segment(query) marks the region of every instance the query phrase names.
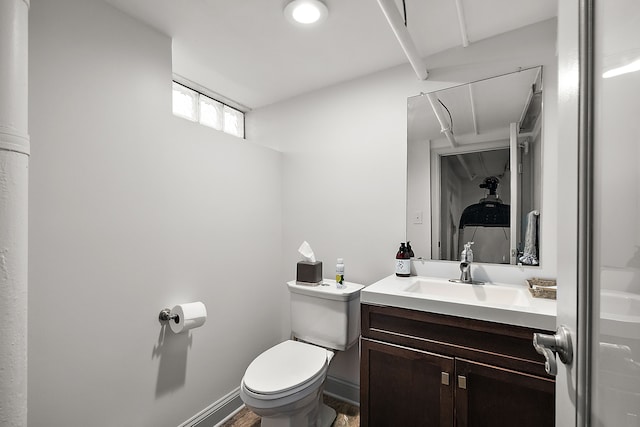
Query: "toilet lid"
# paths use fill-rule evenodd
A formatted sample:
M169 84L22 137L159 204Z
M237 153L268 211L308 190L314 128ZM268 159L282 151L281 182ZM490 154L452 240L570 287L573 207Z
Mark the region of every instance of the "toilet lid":
M244 385L252 391L262 394L273 394L280 393L299 386L314 379L319 375L323 375L327 366L327 350L308 344L296 341L288 340L277 345L267 350L257 357L248 367L243 378Z

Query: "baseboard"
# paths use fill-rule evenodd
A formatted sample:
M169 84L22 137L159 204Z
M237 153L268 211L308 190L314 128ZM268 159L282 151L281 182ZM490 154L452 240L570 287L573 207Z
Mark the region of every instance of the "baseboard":
M215 427L231 417L243 407L243 403L239 395L239 386L237 388L189 419L177 427Z
M177 427L215 427L221 424L225 421L230 418L244 406L239 394L239 387L238 387L191 418ZM327 376L325 384L324 392L333 397L347 402L354 405L359 406L359 385L331 376Z
M360 390L359 385L331 376L327 376L324 389L324 393L341 400L345 401L356 406L359 406L360 396Z

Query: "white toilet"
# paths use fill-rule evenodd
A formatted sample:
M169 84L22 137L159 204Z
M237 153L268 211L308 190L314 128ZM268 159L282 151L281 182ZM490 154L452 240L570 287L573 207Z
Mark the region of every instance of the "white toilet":
M345 350L357 343L360 332L360 292L362 285L346 282L347 288L337 290L335 282L326 281L326 285L310 286L298 285L293 281L287 283L291 296L291 320L292 336L297 340L287 340L263 352L247 368L240 387L240 396L247 407L262 418L261 427L329 427L337 415L335 411L324 404L322 395L329 364L336 350Z

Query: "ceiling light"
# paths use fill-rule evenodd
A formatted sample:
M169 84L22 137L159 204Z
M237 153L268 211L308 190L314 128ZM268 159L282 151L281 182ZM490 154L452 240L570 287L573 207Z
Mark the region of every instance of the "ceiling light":
M284 10L285 17L290 21L296 24L302 24L307 25L319 22L325 19L328 14L328 10L325 4L318 0L294 0L287 4Z

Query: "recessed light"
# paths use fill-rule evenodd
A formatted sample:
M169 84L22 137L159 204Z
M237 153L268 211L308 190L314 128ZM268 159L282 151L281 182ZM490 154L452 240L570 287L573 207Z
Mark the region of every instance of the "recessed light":
M284 10L285 17L290 21L296 24L300 24L307 25L317 23L323 21L328 16L328 10L325 4L318 0L294 0L287 4Z

